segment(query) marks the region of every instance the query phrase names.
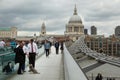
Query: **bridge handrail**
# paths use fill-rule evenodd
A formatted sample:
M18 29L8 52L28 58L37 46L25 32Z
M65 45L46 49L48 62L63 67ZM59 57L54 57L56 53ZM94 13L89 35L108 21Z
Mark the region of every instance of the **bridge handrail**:
M64 46L65 50L64 48L64 66L65 76L65 80L88 80L87 76L84 74L80 67L73 58L68 51L65 45Z
M14 53L15 52L9 52L1 54L0 55L1 56L2 56Z
M0 80L5 80L9 77L15 74L16 74L16 72L18 68L18 64L15 64L14 61L15 54L14 51L9 51L11 52L6 51L8 52L5 52L1 54L0 55ZM12 64L14 67L12 68L14 68L12 72L11 72L6 75L6 72L3 72L3 68L7 65L8 62L12 62ZM39 53L37 57L38 58L44 54L44 46L42 45L40 49L39 47ZM28 63L28 58L26 58L26 65L28 65L29 61ZM8 76L8 74L9 74L9 75Z

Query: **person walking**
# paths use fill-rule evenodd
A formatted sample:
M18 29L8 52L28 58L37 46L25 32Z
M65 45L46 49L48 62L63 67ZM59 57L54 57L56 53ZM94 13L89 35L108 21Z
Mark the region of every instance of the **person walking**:
M56 54L60 53L59 52L59 42L57 40L55 43Z
M28 43L29 42L23 42L24 46L23 47L24 54L24 58L26 61L26 55L29 56ZM25 70L25 62L24 60L24 63L22 67L23 72L27 72Z
M16 47L17 45L17 44L15 40L11 40L10 45L13 51Z
M61 47L60 48L62 54L64 49L63 42L64 41L61 41Z
M45 41L44 46L46 54L46 57L48 57L50 52L48 51L50 51L50 47L51 47L49 42L46 40Z
M103 79L102 74L98 73L98 75L97 75L95 80L102 80Z
M29 64L32 65L33 68L35 68L35 60L36 56L38 53L38 47L36 43L35 43L33 39L31 39L29 45L28 43L29 56ZM29 72L31 71L30 69Z
M22 67L25 61L24 56L25 55L23 49L23 44L21 40L19 43L19 46L18 47L14 49L15 54L16 52L15 59L15 64L18 63L19 63L19 67L17 73L18 74L22 74Z
M6 44L4 40L1 40L0 43L0 48L4 48Z

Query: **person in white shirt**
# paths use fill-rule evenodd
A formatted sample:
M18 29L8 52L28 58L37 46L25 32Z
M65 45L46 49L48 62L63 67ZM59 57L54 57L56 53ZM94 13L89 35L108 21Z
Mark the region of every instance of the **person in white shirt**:
M1 42L0 40L0 47L5 47L5 43L3 39Z
M38 47L36 43L35 43L33 39L31 39L29 45L28 43L29 56L29 63L31 66L31 63L34 69L35 67L35 62L36 54L38 54ZM29 71L31 71L30 69Z
M28 44L28 42L22 42L24 43L23 50L25 54L29 56Z
M24 58L26 61L26 54L28 56L29 55L29 51L27 45L28 47L28 42L21 42L24 44L23 49L24 54ZM25 70L25 61L24 62L24 63L22 67L23 72L27 72Z

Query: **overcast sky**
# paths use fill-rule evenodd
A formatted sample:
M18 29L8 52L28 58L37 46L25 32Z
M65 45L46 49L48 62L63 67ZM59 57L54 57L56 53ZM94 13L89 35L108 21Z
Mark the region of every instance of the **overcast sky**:
M65 28L65 26L68 22L70 18L73 14L73 12L75 4L77 5L77 8L78 14L81 18L83 22L84 26L84 27L88 29L90 34L90 27L93 25L97 27L98 33L99 34L103 34L106 36L113 34L114 34L114 30L116 26L120 25L120 0L0 0L0 27L10 27L15 26L17 27L19 31L18 35L32 35L35 33L38 35L41 29L42 22L45 22L46 27L48 35L49 33L60 34L64 34Z

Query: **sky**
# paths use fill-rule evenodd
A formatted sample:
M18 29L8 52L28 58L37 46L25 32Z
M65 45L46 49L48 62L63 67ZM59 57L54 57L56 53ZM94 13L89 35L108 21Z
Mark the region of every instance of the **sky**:
M41 26L43 22L45 22L47 34L64 34L65 28L65 26L68 22L70 18L73 14L75 3L77 7L77 10L78 14L81 18L84 26L84 28L88 29L88 33L90 34L90 27L94 25L95 26L97 27L97 32L99 35L103 35L108 36L114 34L114 30L116 27L116 26L120 25L120 4L119 6L120 0L0 0L0 27L10 27L14 26L18 28L18 36L30 36L35 34L38 35L41 30Z

